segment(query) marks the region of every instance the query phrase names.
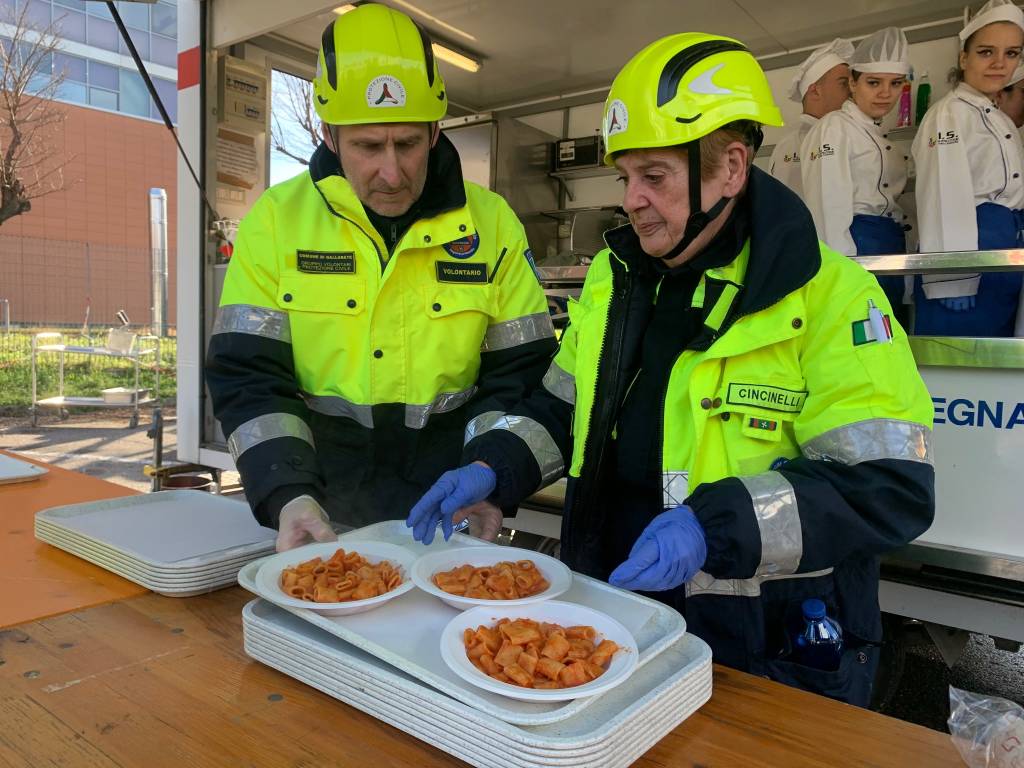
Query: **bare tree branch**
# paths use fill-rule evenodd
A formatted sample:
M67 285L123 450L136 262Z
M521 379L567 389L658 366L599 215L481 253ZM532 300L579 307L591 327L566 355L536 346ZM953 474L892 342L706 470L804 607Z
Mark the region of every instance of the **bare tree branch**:
M54 54L60 50L60 43L53 24L40 28L28 18L29 3L22 3L20 10L12 16L0 19L13 27L11 38L0 38L0 226L7 220L31 210L31 200L65 189L67 185L64 170L71 158L56 155L51 151L54 136L58 133L66 118L66 113L54 100L64 79L64 73L55 71Z
M320 122L314 108L312 87L309 82L281 72L280 80L284 85L280 92L275 91L272 111L271 144L274 150L299 163L307 165L312 152L320 145Z

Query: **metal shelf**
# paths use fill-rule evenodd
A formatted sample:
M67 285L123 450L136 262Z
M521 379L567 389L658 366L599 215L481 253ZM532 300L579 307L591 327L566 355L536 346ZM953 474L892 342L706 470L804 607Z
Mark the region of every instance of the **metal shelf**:
M140 336L121 329L112 329L108 338L108 346L98 347L64 344L63 334L59 332L45 332L36 334L33 338L31 357L32 417L33 428L37 425L39 410L46 407L58 408L63 419L67 417L66 407L119 408L131 408L129 427L133 428L138 426L141 406L153 404L155 409L159 407L160 367L160 337L147 335ZM65 396L65 354L121 359L130 361L134 377L133 396L129 402L112 402L100 396ZM38 397L38 367L39 355L48 353L57 355L59 363L58 384L58 395L47 397ZM140 388L140 372L142 368L154 371L154 393L150 397L148 389ZM121 348L121 340L127 341L127 348Z
M559 171L553 171L549 173L551 177L562 180L574 180L616 175L619 173L618 169L608 166L601 165L597 166L590 166Z
M74 396L55 396L37 400L36 404L42 406L78 406L116 408L131 408L136 405L136 401L117 403L110 402L100 397ZM155 398L147 397L137 401L137 405L141 406L156 402Z
M537 214L558 220L570 219L579 214L583 213L612 212L616 211L619 206L615 205L605 205L601 206L584 206L576 208L569 208L538 211Z

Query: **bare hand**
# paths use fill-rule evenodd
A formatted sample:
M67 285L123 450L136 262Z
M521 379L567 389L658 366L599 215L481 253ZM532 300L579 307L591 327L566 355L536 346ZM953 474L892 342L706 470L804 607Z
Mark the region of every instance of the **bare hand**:
M469 535L491 542L495 541L502 528L503 518L501 510L491 503L485 500L460 509L453 516L453 524L457 524L468 517L470 525L469 530Z

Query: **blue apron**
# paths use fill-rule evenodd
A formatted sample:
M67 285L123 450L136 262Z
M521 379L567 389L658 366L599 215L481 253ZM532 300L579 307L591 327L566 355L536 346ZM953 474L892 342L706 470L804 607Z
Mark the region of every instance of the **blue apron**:
M907 252L905 235L902 226L891 218L880 216L857 214L853 218L850 228L850 233L856 245L858 256L867 255L905 254ZM904 276L876 276L895 313L900 317L903 303L904 285Z
M1013 337L1019 296L1024 278L1021 272L982 272L974 308L959 312L947 309L936 299L927 299L924 294L920 275L915 278L915 335L990 337ZM983 203L976 208L979 250L1005 249L1020 247L1022 213L994 203Z

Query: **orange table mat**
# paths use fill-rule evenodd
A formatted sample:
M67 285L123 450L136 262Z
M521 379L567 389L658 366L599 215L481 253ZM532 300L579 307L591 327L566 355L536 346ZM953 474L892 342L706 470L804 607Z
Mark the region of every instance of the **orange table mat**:
M66 470L10 452L5 454L46 468L49 472L37 480L0 485L0 628L143 594L146 589L52 546L38 541L34 536L34 514L44 509L68 504L134 495L134 490L76 472Z

